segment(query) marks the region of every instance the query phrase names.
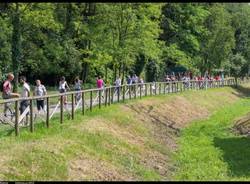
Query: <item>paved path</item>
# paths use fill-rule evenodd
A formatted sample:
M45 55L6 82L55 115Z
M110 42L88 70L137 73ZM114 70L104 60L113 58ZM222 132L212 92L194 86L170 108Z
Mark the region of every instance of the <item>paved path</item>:
M56 104L50 105L49 110L50 114L50 118L54 117L55 115L60 113L60 101ZM46 112L43 112L39 114L38 115L36 107L37 106L33 105L35 122L39 119L43 121L47 120L46 119ZM0 119L2 123L7 124L5 123L12 125L10 126L14 126L15 116L11 119L8 115L8 118L4 118L3 113L0 114ZM92 107L100 105L99 104L99 98L98 93L93 92L93 100ZM72 110L72 103L68 101L67 105L64 105L64 110L65 114L71 114ZM165 90L165 94L174 92L173 93L177 92L176 88L174 86L173 90L171 86L167 86ZM25 115L29 110L29 106L24 113L19 117L20 125L21 126L23 125L21 119L25 119ZM90 99L85 99L85 109L89 109L90 107ZM82 104L81 99L80 102L76 105L75 103L75 110L81 109L82 108ZM156 89L152 88L152 96L159 93L159 88ZM113 98L113 103L118 101L118 97L117 93L115 91ZM101 101L101 102L102 107L105 103L105 96L103 91L102 95L103 97ZM130 98L129 91L128 89L125 94L125 99L129 99ZM136 98L140 98L140 88L138 87L136 95ZM142 88L142 92L141 97L145 96L145 88ZM123 99L123 95L121 90L120 94L120 98L119 100L122 101ZM135 98L134 92L132 90L131 93L131 99ZM150 96L150 90L148 87L147 92L147 96ZM161 91L160 93L163 94L164 92L164 88L162 85ZM108 94L107 96L107 105L109 101L109 99ZM179 88L178 93L180 90Z

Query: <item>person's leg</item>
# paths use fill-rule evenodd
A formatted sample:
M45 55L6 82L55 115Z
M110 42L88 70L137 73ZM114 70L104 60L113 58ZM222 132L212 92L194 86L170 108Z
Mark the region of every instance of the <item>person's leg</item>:
M66 103L66 99L64 95L63 97L63 103L65 106Z
M25 100L24 105L24 112L29 105L29 101L27 100ZM29 117L29 111L26 115L25 125L26 124L27 125L29 120L28 115Z
M38 115L40 112L40 101L38 100L36 101L37 105Z
M8 104L6 102L4 105L4 116L8 116L7 115Z
M24 101L21 101L20 104L20 109L19 107L20 113L20 117L22 115L25 109ZM22 124L23 122L23 118L20 123Z
M40 106L43 111L44 111L44 100L41 100L40 102Z
M76 93L75 96L74 103L77 104L78 98L78 93Z
M20 115L24 112L25 108L24 105L24 101L21 101L20 104Z

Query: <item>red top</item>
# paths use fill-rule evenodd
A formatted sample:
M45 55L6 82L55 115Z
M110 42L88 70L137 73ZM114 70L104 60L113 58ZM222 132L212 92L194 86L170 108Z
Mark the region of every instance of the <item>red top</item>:
M103 86L103 80L102 79L98 79L97 82L97 86L98 88L102 88Z
M12 88L12 86L10 82L11 81L6 80L3 85L3 92L6 94L10 93Z

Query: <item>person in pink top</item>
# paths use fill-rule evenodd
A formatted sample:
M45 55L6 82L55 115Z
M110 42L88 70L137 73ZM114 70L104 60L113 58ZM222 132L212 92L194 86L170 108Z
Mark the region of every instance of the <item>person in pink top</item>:
M2 87L3 91L2 95L3 99L17 98L20 97L20 94L16 93L13 93L12 90L12 86L11 82L13 81L14 77L15 76L11 73L10 72L7 76L7 80L4 83ZM5 103L4 106L4 115L6 116L7 109L9 108L9 103Z
M104 81L100 78L102 77L98 76L97 83L97 88L103 88L104 86Z
M97 79L97 88L102 89L104 88L104 82L103 79L101 79L101 77L99 75ZM103 90L101 90L102 91L101 97L104 99L104 96L103 96ZM97 93L99 93L98 90ZM98 94L99 95L99 94Z

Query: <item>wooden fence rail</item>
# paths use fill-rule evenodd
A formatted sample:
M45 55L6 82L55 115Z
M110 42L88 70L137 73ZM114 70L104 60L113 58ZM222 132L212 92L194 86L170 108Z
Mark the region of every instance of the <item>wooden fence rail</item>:
M198 90L212 88L217 88L227 86L235 86L239 84L245 83L250 81L249 79L238 79L236 84L235 78L228 78L228 79L217 81L210 80L202 81L184 81L162 82L154 82L148 83L127 85L115 86L106 87L102 89L92 89L70 92L63 93L61 94L47 95L43 97L45 99L46 103L45 113L43 114L46 127L49 128L50 123L50 119L56 114L60 113L60 123L63 123L64 119L65 113L68 113L72 120L75 118L75 111L80 108L83 116L86 110L92 111L93 107L98 105L99 109L103 105L108 106L112 103L117 102L125 102L126 99L136 99L137 97L140 99L144 96L149 96L157 95L182 92L188 90ZM27 125L30 127L30 131L34 133L34 124L37 119L34 119L35 115L33 102L42 97L29 97L27 98L15 98L2 101L0 105L4 105L14 103L14 113L15 117L12 125L15 130L15 135L19 135L19 128L25 125L23 122L26 116L26 127ZM20 101L24 100L28 100L30 104L25 111L21 114L19 112ZM50 106L51 98L59 98L57 105L54 107ZM70 103L64 103L64 96L70 97ZM10 122L10 120L2 119L1 121ZM87 94L89 94L89 98L87 98ZM76 95L80 95L80 97Z

